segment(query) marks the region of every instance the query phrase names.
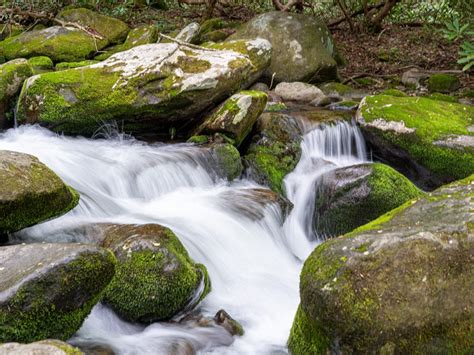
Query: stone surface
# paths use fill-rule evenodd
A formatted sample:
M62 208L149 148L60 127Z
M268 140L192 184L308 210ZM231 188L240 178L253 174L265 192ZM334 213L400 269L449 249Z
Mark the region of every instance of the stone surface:
M414 202L409 202L346 236L326 241L316 248L306 261L301 274L300 285L301 303L296 315L289 340L289 348L292 354L322 354L332 350L344 353L378 353L383 354L424 353L469 354L474 350L474 299L468 296L474 293L474 233L474 175L464 180L444 187Z
M215 110L197 129L196 134L209 134L220 133L224 134L235 141L235 145L239 146L249 133L260 115L264 111L267 100L267 96L264 92L258 91L241 91L228 99Z
M190 258L186 250L174 233L168 228L155 224L145 225L99 225L103 237L102 246L112 249L117 259L117 265L115 277L107 288L104 295L104 301L112 307L116 312L129 321L138 321L147 323L170 318L183 310L190 310L210 292L210 282L205 265L195 264Z
M0 217L0 233L13 232L61 215L67 212L76 206L79 200L79 194L68 186L52 171L43 164L34 156L15 152L0 150Z
M33 57L28 60L29 63L33 72L34 75L39 74L51 71L54 69L54 65L52 61L49 57L43 56L39 56L37 57Z
M64 342L57 340L49 339L27 344L13 343L6 343L0 345L0 355L81 355L84 353L77 348L76 348Z
M269 186L274 192L283 193L283 188L282 183L285 176L295 168L301 156L301 149L300 144L303 134L296 120L292 117L285 114L274 112L267 112L260 116L254 129L254 133L249 147L243 159L249 175L258 183Z
M172 127L188 127L199 118L199 114L240 89L252 84L269 63L271 50L270 44L264 40L229 42L219 50L193 49L175 43L142 45L114 55L102 62L89 66L31 77L23 88L19 101L18 123L38 123L55 131L70 134L92 135L99 126L108 121L119 120L125 132L150 134L157 132L167 131ZM240 49L240 52L233 51L232 48Z
M313 85L305 83L299 82L290 82L292 83L284 82L280 82L275 88L275 93L279 96L285 101L293 101L310 102L316 100L321 100L325 95L320 89Z
M199 39L200 27L199 23L193 22L189 24L184 28L176 35L175 39L182 42L191 43L197 43Z
M426 189L432 189L444 183L463 178L474 173L474 151L470 142L474 133L469 129L474 123L474 107L420 97L399 97L384 95L366 97L362 102L357 113L357 120L376 158L391 165L422 187Z
M234 34L228 39L245 39L264 38L271 42L273 49L271 64L264 74L264 78L269 82L273 79L274 83L295 81L312 82L337 79L337 68L336 59L338 54L330 33L323 21L311 16L285 12L269 12L257 16L245 24Z
M102 292L114 275L115 259L109 251L97 247L84 244L37 244L4 246L0 248L0 342L30 342L50 338L65 340L72 336L78 329L93 307L100 299Z
M422 195L422 191L415 187L407 178L388 166L377 163L372 164L363 164L340 168L324 174L317 182L317 187L314 216L314 228L320 235L331 236L337 236L351 231L357 227L367 223L410 200Z

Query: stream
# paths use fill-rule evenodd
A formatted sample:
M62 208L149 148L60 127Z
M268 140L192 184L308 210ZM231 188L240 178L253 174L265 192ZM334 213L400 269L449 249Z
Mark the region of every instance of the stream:
M148 144L124 135L108 132L107 138L89 139L60 136L40 127L24 126L0 134L0 149L29 153L37 157L81 194L79 206L64 216L24 230L14 235L17 242L90 242L90 237L81 227L91 223L103 222L120 223L159 223L173 230L196 262L206 265L212 282L212 291L199 306L200 313L211 317L222 308L243 325L245 336L233 338L222 327L199 327L192 321L155 323L147 326L127 323L102 304L97 305L70 343L88 349L96 347L110 349L117 354L187 354L186 349L191 349L203 354L271 354L287 353L286 343L299 300L299 274L304 260L319 242L328 236L319 235L312 230L312 218L317 180L322 174L338 167L351 165L366 161L365 144L357 126L342 120L332 125L302 123L305 133L302 145L302 157L295 170L284 181L288 199L295 205L286 221L277 205L252 204L248 196L258 184L245 178L230 183L220 178L209 162L206 150L189 144ZM260 210L248 214L251 208Z

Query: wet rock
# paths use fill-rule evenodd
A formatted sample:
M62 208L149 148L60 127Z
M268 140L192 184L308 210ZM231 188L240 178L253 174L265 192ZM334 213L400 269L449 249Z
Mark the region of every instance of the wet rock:
M214 168L216 172L219 177L223 177L229 181L231 181L237 178L241 175L243 170L243 166L240 155L239 151L232 144L226 143L214 143L210 145L211 155L210 163Z
M275 89L275 93L281 97L285 101L293 101L310 102L316 100L321 100L325 95L320 89L313 85L305 83L299 82L293 82L289 83L287 82L282 82L277 85Z
M459 79L457 76L448 74L434 74L429 77L427 82L428 90L431 92L450 93L459 89L461 84Z
M385 95L367 96L360 105L357 115L357 120L376 158L383 162L387 162L422 187L426 189L433 189L443 183L466 177L474 172L474 151L469 142L474 134L469 128L473 125L474 115L474 107L419 97L397 97Z
M423 195L422 191L415 187L407 178L388 166L378 163L356 165L337 169L324 174L317 182L313 229L326 236L337 236L351 231L356 228L373 220L383 214L401 205L407 201Z
M76 206L79 200L79 194L68 186L52 171L43 164L35 157L21 153L0 150L0 217L0 233L13 232L24 228L64 214Z
M81 355L84 353L77 348L76 348L64 342L57 340L44 340L28 344L10 343L0 344L0 354L5 355Z
M0 129L6 128L8 124L13 127L12 120L8 121L6 113L11 109L14 103L12 99L20 90L25 80L34 74L31 66L26 59L16 59L0 65Z
M127 24L115 18L106 16L84 8L71 8L62 11L58 14L57 19L66 22L78 23L88 29L92 29L101 36L105 37L108 42L112 44L119 43L124 41L129 31L129 28Z
M441 188L415 202L409 202L347 235L324 242L316 248L306 261L301 274L300 287L301 303L296 315L288 344L292 354L313 354L334 351L346 353L435 353L471 353L473 348L472 321L474 314L474 299L466 296L474 293L474 261L472 257L474 250L473 226L474 220L474 175L464 180Z
M102 292L114 275L115 258L109 251L94 246L83 244L29 244L25 245L2 246L0 252L0 342L30 342L50 338L65 340L71 337L78 329L93 307L100 299Z
M239 322L238 322L234 319L224 310L219 310L214 317L214 321L219 325L225 328L230 334L234 336L234 335L243 336L244 332L243 328Z
M136 134L151 134L166 131L173 127L188 127L199 118L199 114L243 87L250 85L269 63L271 48L268 42L264 40L234 42L225 46L236 46L242 52L236 52L228 48L221 50L194 49L183 47L175 43L142 45L114 55L100 63L76 69L44 74L30 78L24 87L20 96L18 110L18 123L38 123L55 131L70 134L92 135L104 122L119 120L124 131Z
M181 311L190 310L200 302L210 291L210 282L205 266L201 264L195 264L190 258L186 250L174 233L168 228L155 224L145 225L105 225L101 226L104 238L101 245L113 251L118 261L115 276L107 288L104 295L104 301L108 304L120 315L127 320L148 323L171 318Z
M239 146L251 130L256 121L265 108L267 100L267 95L260 91L241 91L228 99L215 110L196 130L196 134L209 134L220 133L224 134L235 141L235 145Z
M282 183L285 176L293 170L299 161L301 154L301 150L300 143L302 139L302 132L296 120L292 117L281 113L268 112L261 115L258 120L254 131L255 133L244 157L244 164L250 177L259 183L268 186L274 191L278 193L283 193L283 188Z
M350 100L359 101L367 95L363 92L353 88L347 85L337 82L326 83L321 85L320 88L325 95L332 97L340 97L346 100Z
M272 56L271 64L265 72L263 77L268 83L272 80L277 83L282 82L292 82L296 81L313 82L337 79L337 68L336 59L338 54L330 33L323 21L311 16L284 12L268 12L255 17L240 28L228 39L246 39L263 38L270 41L274 50Z
M358 101L346 100L348 101L340 101L332 103L327 107L328 109L338 111L354 111L358 109L359 103Z

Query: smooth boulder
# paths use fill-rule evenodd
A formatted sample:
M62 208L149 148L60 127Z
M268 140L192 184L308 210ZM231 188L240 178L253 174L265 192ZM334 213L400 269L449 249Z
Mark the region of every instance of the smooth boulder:
M305 83L299 82L280 82L275 88L275 93L279 96L285 101L291 101L310 102L316 100L320 100L325 97L324 93L317 87L313 85Z
M285 12L268 12L255 17L238 29L236 33L229 37L230 40L263 38L269 40L273 48L272 60L270 66L265 70L264 77L269 83L272 79L274 83L299 81L308 82L315 82L337 79L337 64L335 59L338 55L332 36L323 21L312 16Z
M109 305L120 315L129 321L149 323L160 320L169 319L180 312L190 310L210 292L210 282L205 265L194 263L177 237L170 229L156 224L146 225L108 225L98 226L103 239L101 245L110 249L114 252L117 259L117 266L115 276L107 288L104 295L104 301Z
M267 96L264 92L258 91L241 91L228 99L215 110L197 129L196 134L207 134L222 133L234 140L236 146L239 146L251 130L261 113L264 111L267 100Z
M368 96L361 102L356 117L366 140L373 150L374 157L390 164L424 189L433 189L445 183L464 178L474 173L474 107L460 104L434 100L422 97L400 97L385 95Z
M0 345L0 354L3 355L83 355L83 352L67 343L57 340L51 339L46 340L42 340L37 342L27 344L13 343L6 343Z
M423 192L416 187L405 177L392 168L380 163L363 164L335 169L323 175L317 181L313 228L320 234L327 236L336 236L344 234L375 219L381 215L401 205L407 201L421 196Z
M292 117L288 115L274 112L266 112L259 117L255 126L253 135L249 146L243 158L245 166L249 175L258 183L268 186L274 191L278 193L283 193L283 178L295 168L301 156L301 149L300 144L302 139L303 133L296 120Z
M149 134L166 131L173 127L185 130L198 120L199 114L239 90L250 85L269 63L271 48L270 44L264 40L234 42L233 46L240 48L241 53L225 48L221 50L205 49L194 49L174 43L142 45L114 55L102 62L89 66L58 72L44 74L30 78L25 85L19 98L18 115L18 123L38 123L55 131L70 134L92 135L104 122L117 120L125 132L137 134Z
M114 275L115 259L111 252L94 246L83 244L38 244L4 246L0 248L0 342L31 342L51 338L66 340L76 332L93 307L100 299L103 291Z
M0 150L0 217L0 234L19 230L24 228L64 214L76 206L79 200L79 196L77 192L62 181L58 176L35 157L30 155L16 152Z
M474 298L469 296L474 293L474 238L473 234L474 216L474 175L464 180L441 188L415 202L411 201L371 222L346 236L326 241L317 247L305 262L300 279L300 292L301 302L294 321L288 344L292 354L321 354L333 351L342 353L389 354L419 353L428 354L469 354L474 350L473 324L474 314Z

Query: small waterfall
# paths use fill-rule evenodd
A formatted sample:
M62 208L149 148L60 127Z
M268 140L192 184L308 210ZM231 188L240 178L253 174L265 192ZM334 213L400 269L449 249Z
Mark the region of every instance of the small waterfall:
M301 158L294 171L285 178L284 184L287 197L295 205L284 226L287 238L287 244L295 255L303 261L308 255L308 250L312 250L315 244L325 238L313 230L313 220L315 200L317 191L317 181L324 174L337 168L361 163L366 161L367 154L363 137L359 129L355 124L344 121L339 121L332 124L321 124L315 127L311 127L303 137Z

